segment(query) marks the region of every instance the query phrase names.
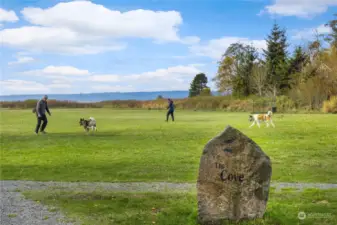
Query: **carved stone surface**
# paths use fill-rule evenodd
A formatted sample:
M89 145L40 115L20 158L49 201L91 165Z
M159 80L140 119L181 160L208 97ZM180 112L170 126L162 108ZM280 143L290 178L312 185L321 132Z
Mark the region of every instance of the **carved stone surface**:
M219 224L224 220L234 220L262 218L265 212L269 194L269 190L272 171L270 158L266 155L256 143L239 131L231 126L227 126L223 132L208 142L203 151L200 162L199 175L197 183L198 201L198 222L203 225Z

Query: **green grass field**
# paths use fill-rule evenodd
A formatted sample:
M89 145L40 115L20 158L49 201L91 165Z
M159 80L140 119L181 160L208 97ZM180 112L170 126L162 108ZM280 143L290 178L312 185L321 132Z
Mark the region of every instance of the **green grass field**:
M46 135L34 135L36 119L30 110L1 110L1 180L76 181L93 181L122 182L141 181L196 182L198 172L200 156L205 144L228 125L235 127L251 138L272 158L272 181L295 182L312 182L337 183L337 166L336 162L337 152L337 115L309 114L274 114L274 122L277 128L255 127L249 129L248 113L176 111L176 122L165 123L165 111L143 110L79 109L54 109L50 118ZM129 225L134 224L195 225L197 216L196 193L179 194L175 193L159 193L67 192L54 189L47 191L32 191L24 193L26 197L40 202L65 212L70 220L80 221L87 225L96 224L106 225L110 224ZM299 224L304 225L329 225L337 223L337 190L322 191L318 190L299 192L288 190L281 193L271 192L264 219L239 224L262 225L268 224L279 225ZM79 125L79 117L95 117L98 124L98 133L87 135ZM308 217L304 220L299 220L296 215L301 211L307 212Z
M336 162L337 152L337 116L324 114L274 114L274 122L277 128L266 128L263 123L261 128L255 127L249 129L248 113L240 113L176 111L176 122L165 123L165 111L143 110L80 109L53 109L47 129L48 134L35 136L34 131L36 120L35 115L29 110L1 110L1 180L11 179L49 181L107 181L111 182L150 181L195 182L197 178L200 156L204 145L228 125L235 127L251 138L271 157L272 165L272 181L297 182L320 182L335 183L337 179L337 166ZM95 135L87 135L79 124L79 117L88 118L90 115L97 119L98 131Z
M136 225L149 224L172 225L195 225L197 220L197 205L195 193L184 194L170 193L118 193L102 192L98 193L68 192L57 190L53 190L46 192L31 192L25 193L26 197L47 205L53 210L61 208L67 215L69 221L81 221L81 225L90 225L94 224L107 225ZM337 221L337 190L331 190L324 191L312 189L301 193L289 189L281 192L277 192L271 191L269 200L264 218L250 221L242 221L239 223L225 221L224 224L257 225L294 225L298 224L305 225L335 225ZM298 220L298 212L304 212L308 216L303 220Z

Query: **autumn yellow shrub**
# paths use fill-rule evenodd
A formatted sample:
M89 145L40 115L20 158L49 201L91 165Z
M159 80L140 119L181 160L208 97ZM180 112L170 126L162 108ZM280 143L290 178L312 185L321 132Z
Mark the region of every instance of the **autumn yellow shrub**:
M337 96L333 96L329 99L331 100L324 101L323 106L323 112L328 113L337 113Z

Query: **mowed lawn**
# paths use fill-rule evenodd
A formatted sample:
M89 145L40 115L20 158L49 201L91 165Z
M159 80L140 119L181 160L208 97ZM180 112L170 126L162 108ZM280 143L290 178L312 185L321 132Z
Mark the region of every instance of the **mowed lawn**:
M107 225L134 225L149 224L172 225L197 225L197 199L195 193L124 193L102 192L67 192L55 189L46 191L30 191L24 193L25 197L31 199L48 206L50 211L55 211L61 209L67 216L66 221L76 221L83 225L90 225L94 224ZM337 190L322 190L308 189L302 192L287 189L280 192L275 192L272 187L266 211L263 218L254 220L237 222L224 221L223 225L293 225L297 224L306 225L332 225L337 224ZM301 212L305 212L306 216L305 220L300 220L297 214Z
M271 157L272 165L272 181L295 182L322 182L337 183L337 115L317 114L274 114L274 122L277 128L266 128L264 124L260 127L249 128L248 113L176 111L176 122L165 123L165 111L145 110L82 109L51 109L52 113L47 129L48 135L34 135L36 120L35 115L29 110L1 110L1 180L76 181L107 181L111 182L150 181L195 182L197 178L200 158L204 145L228 125L235 127L251 138ZM98 130L96 134L87 135L79 124L79 118L96 117Z

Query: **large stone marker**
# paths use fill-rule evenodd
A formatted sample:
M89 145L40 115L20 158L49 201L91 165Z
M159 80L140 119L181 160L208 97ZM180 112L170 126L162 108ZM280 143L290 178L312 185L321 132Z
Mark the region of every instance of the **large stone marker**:
M197 183L198 201L198 222L203 225L220 224L224 220L234 220L262 218L265 212L268 199L271 176L272 171L270 158L264 153L258 145L238 130L228 125L223 132L208 142L203 151L200 162L199 175Z

